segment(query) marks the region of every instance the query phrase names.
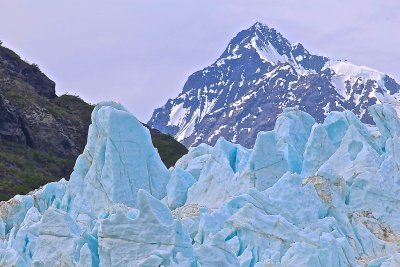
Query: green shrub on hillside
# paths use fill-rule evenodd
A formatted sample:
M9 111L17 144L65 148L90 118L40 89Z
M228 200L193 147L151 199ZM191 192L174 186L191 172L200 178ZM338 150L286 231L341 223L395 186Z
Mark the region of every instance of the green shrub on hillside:
M0 200L7 200L17 194L25 194L34 189L38 188L46 183L59 180L63 176L62 169L70 169L73 163L70 159L60 158L42 151L35 150L15 143L7 142L2 142L0 145Z

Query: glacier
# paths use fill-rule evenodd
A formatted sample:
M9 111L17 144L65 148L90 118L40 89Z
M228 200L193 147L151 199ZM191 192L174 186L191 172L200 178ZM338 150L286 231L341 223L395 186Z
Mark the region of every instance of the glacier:
M69 180L50 183L26 195L20 195L0 204L0 266L198 266L257 266L348 266L391 267L400 265L400 121L394 108L388 104L373 105L369 111L377 126L365 125L350 111L329 113L323 123L318 123L308 114L296 108L287 108L278 116L274 129L268 132L259 132L253 149L248 149L220 138L214 146L203 144L192 148L170 170L165 167L151 141L150 133L137 119L118 103L105 102L97 105L94 109L86 147L78 159Z

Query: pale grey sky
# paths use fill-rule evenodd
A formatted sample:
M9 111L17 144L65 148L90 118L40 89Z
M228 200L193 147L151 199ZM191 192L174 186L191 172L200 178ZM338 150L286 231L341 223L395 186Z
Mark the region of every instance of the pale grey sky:
M300 42L310 51L336 59L348 59L354 63L369 66L388 74L400 81L400 0L394 0L245 0L140 0L84 0L14 0L2 2L0 13L0 38L6 46L19 53L21 57L39 65L43 72L57 83L56 89L58 94L66 92L78 94L84 99L92 103L102 100L113 100L121 102L143 122L150 118L152 111L180 92L186 79L190 74L211 64L222 53L229 41L237 32L250 26L256 21L260 21L276 29L293 42Z

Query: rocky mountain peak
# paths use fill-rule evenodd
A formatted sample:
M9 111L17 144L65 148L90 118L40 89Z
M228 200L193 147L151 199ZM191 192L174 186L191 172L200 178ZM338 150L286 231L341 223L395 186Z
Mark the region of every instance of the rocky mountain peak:
M256 22L254 25L240 32L232 39L223 53L216 62L220 63L226 60L236 60L247 61L251 58L256 58L262 61L262 63L274 66L288 63L293 66L298 73L302 73L312 71L320 71L324 66L328 60L328 58L312 54L299 43L292 43L276 30L260 22Z
M274 49L278 50L282 56L286 51L290 45L289 41L287 40L279 33L274 29L270 28L266 25L258 22L253 25L247 29L243 30L236 35L229 43L226 49L219 59L226 58L233 56L238 55L238 52L243 52L247 50L264 50L269 47L273 47Z
M155 110L148 124L152 127L173 135L188 146L193 146L205 142L213 145L221 136L227 140L249 147L253 146L258 132L271 129L278 115L287 107L297 106L315 117L318 122L322 122L328 112L350 110L359 116L363 122L374 123L367 111L368 107L376 103L390 103L400 110L400 85L392 78L382 73L363 66L358 66L347 61L330 59L310 52L300 43L291 42L276 30L258 22L252 26L238 33L229 43L222 55L211 65L190 75L181 93L174 99L169 100L163 107Z

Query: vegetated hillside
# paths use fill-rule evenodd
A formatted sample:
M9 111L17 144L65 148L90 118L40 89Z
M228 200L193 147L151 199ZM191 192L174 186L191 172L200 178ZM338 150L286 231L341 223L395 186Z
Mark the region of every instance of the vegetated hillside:
M30 64L21 59L17 54L7 48L0 46L0 200L6 200L17 194L24 194L48 182L58 180L63 177L68 178L73 168L76 158L82 152L86 142L88 127L93 106L85 102L77 96L69 95L57 96L55 92L55 83L42 73L36 64ZM167 167L173 165L178 158L187 152L186 148L171 137L151 130L154 143Z
M178 159L180 159L183 155L187 154L188 150L184 145L175 140L173 136L166 134L161 133L159 130L152 128L145 124L143 125L150 130L151 135L153 144L157 149L160 156L163 162L168 168L175 165Z

